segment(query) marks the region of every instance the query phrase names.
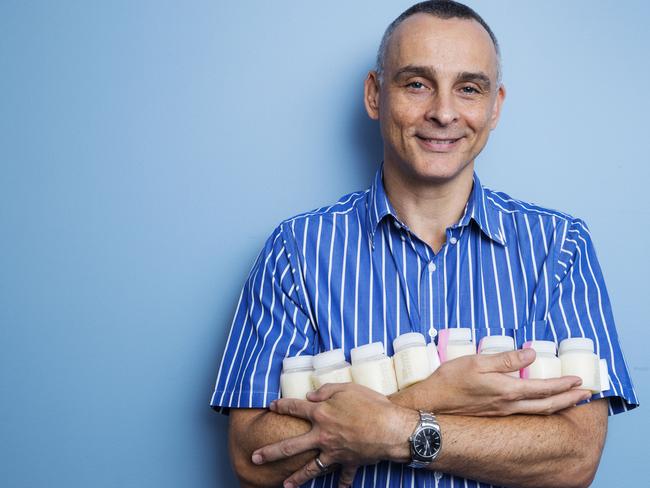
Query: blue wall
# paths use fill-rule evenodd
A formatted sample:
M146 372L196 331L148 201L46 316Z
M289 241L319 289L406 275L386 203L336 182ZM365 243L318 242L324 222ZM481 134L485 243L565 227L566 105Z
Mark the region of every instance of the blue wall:
M362 104L362 83L385 25L410 3L406 1L252 2L87 1L33 2L4 0L0 5L0 472L3 487L213 487L233 484L226 449L227 419L210 411L208 401L240 287L265 237L282 218L332 201L344 193L366 187L381 155L377 127L366 119ZM620 2L562 1L530 2L472 1L501 39L508 96L501 124L476 166L484 184L521 198L573 213L589 222L607 281L629 366L642 402L649 390L648 274L648 145L650 8L643 0ZM650 436L647 407L610 419L610 434L595 486L624 486L648 478L641 462ZM627 472L628 482L615 481Z

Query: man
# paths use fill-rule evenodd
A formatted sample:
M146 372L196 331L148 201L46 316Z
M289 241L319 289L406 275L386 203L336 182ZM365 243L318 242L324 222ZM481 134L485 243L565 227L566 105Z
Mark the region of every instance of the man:
M607 416L639 405L620 349L607 294L585 222L562 213L521 202L482 187L474 171L474 162L497 123L506 92L501 83L498 42L486 23L470 8L448 0L416 4L395 20L386 31L379 50L377 70L370 72L365 83L365 104L370 117L380 122L385 158L370 189L345 196L334 205L288 219L276 228L261 252L242 291L210 405L230 410L230 450L234 466L243 486L299 486L434 486L588 486L596 472L606 434ZM306 401L278 399L281 361L286 357L340 348L345 349L380 340L392 355L392 340L403 332L418 331L432 338L445 327L472 327L477 339L494 333L512 336L519 347L530 338L558 341L568 337L590 337L610 368L610 389L595 396L580 387L579 378L569 376L550 380L519 380L503 374L521 369L535 360L532 351L460 358L445 363L426 380L387 398L355 384L325 385ZM413 433L426 432L423 443L437 442L423 456L414 451Z

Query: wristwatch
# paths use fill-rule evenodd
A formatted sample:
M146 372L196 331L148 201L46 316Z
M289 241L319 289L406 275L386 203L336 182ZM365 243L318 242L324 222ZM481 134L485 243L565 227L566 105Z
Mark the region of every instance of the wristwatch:
M441 450L442 440L440 427L434 415L430 413L419 411L420 416L420 420L409 440L411 455L411 462L408 466L414 468L422 468L428 465L437 458Z

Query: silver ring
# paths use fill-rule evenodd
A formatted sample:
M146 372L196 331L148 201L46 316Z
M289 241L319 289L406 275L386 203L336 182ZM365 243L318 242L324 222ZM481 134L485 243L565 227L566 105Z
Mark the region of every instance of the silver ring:
M318 467L322 473L326 472L328 469L330 467L322 463L318 456L317 458L316 456L315 461Z

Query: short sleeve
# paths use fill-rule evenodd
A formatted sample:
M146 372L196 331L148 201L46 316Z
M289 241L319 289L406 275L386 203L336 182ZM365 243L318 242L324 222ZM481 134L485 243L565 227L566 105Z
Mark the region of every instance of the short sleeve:
M280 224L269 238L257 259L242 289L226 343L210 405L215 410L227 413L230 408L265 408L280 395L280 378L282 360L286 357L312 353L315 342L315 330L304 306L300 276L300 261L292 251L295 247L295 241L289 229Z
M636 407L639 403L619 341L610 302L601 269L596 256L590 233L584 221L577 219L567 222L558 251L555 277L557 284L552 295L549 311L549 320L555 328L559 341L568 337L585 337L593 339L598 356L607 361L609 373L609 389L593 396L592 399L609 397L609 414L616 414Z

